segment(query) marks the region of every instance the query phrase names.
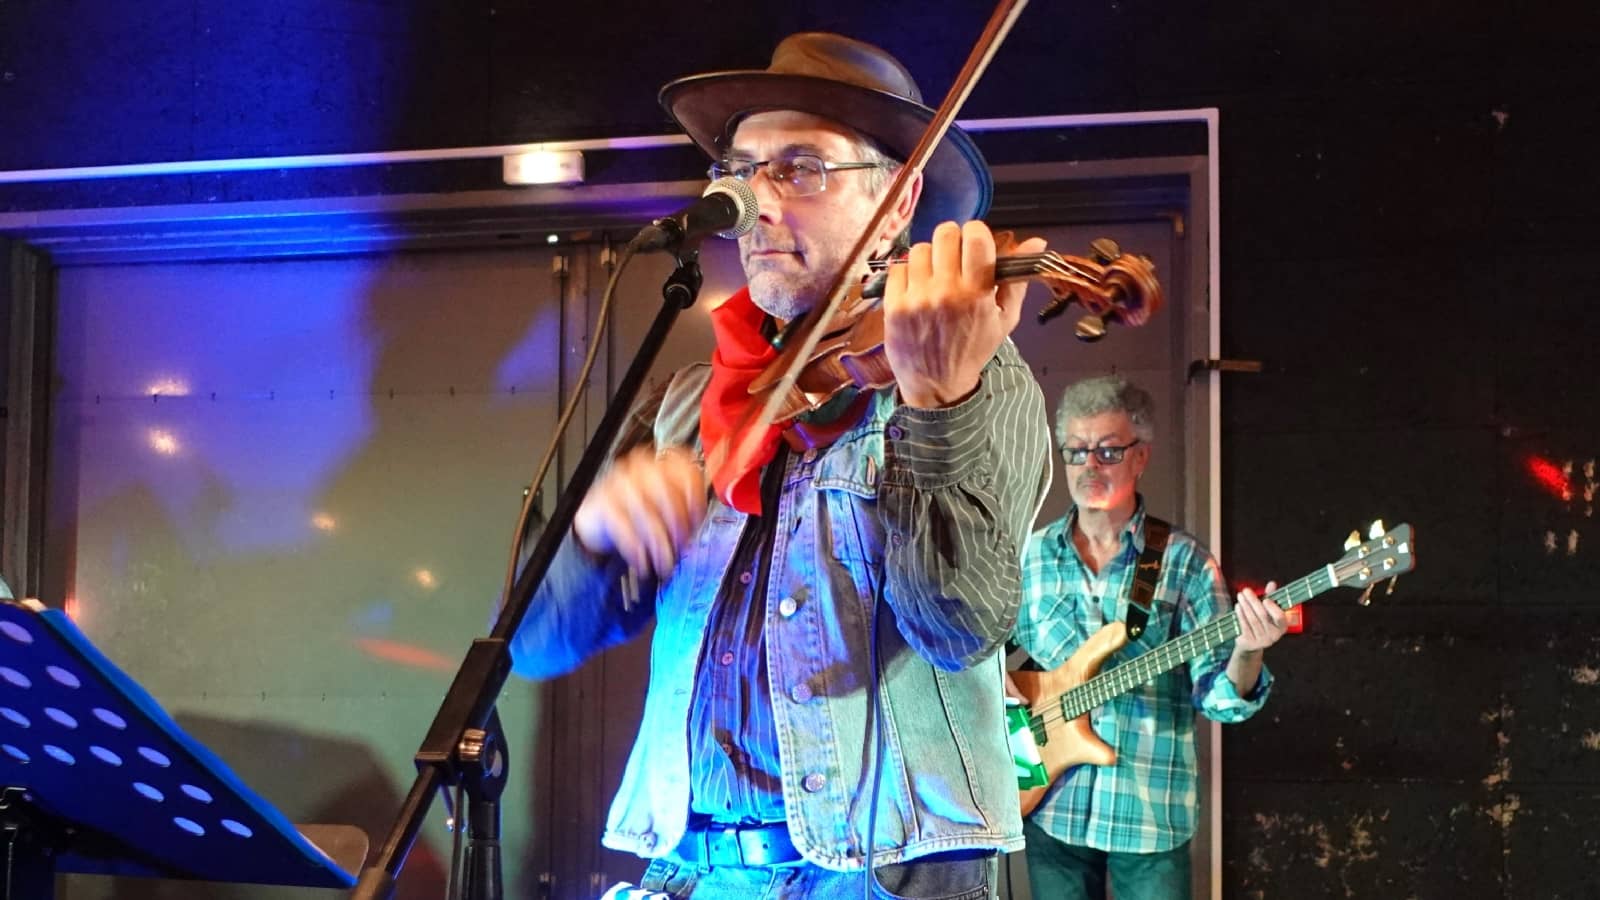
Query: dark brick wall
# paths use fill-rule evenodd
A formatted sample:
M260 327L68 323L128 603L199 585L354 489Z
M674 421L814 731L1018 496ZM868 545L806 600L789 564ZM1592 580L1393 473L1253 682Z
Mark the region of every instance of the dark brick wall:
M1368 609L1336 595L1308 608L1309 630L1270 655L1280 690L1267 712L1225 736L1225 895L1244 897L1580 897L1600 894L1591 884L1600 812L1600 594L1600 535L1585 497L1584 463L1600 455L1600 332L1589 309L1600 296L1595 155L1600 107L1600 18L1589 3L1375 2L1275 3L1035 2L968 107L970 117L1217 105L1221 119L1225 355L1264 360L1264 374L1229 376L1225 389L1225 565L1238 580L1292 577L1331 558L1344 532L1376 514L1417 526L1420 569ZM604 3L288 0L261 3L0 1L0 168L445 146L667 131L653 90L676 74L721 67L760 67L778 36L804 27L835 28L880 42L904 58L936 101L988 11L973 2ZM445 190L494 175L468 167L408 185L409 173L190 178L0 189L0 209L349 193L392 187ZM1533 477L1537 459L1568 472L1568 499Z

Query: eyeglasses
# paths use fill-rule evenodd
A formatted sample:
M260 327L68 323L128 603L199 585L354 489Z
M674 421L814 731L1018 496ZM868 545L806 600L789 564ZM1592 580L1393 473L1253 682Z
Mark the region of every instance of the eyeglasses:
M1121 446L1115 446L1105 445L1092 448L1074 447L1061 447L1065 462L1069 465L1082 465L1086 464L1091 453L1102 465L1114 465L1122 462L1125 456L1126 451L1140 444L1140 440L1136 439L1127 445Z
M812 154L798 154L776 159L758 161L742 159L724 159L713 163L707 172L712 180L730 176L748 183L759 169L765 166L767 177L789 195L800 196L815 194L827 190L827 172L844 170L880 168L884 165L878 162L830 162Z

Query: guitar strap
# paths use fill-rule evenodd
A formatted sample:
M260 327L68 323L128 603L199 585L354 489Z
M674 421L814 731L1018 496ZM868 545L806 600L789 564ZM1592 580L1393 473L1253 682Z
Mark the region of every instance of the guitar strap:
M1149 620L1153 607L1153 598L1160 581L1162 562L1171 530L1169 523L1147 514L1144 521L1145 539L1144 548L1136 564L1131 594L1125 619L1128 640L1135 640L1142 634Z

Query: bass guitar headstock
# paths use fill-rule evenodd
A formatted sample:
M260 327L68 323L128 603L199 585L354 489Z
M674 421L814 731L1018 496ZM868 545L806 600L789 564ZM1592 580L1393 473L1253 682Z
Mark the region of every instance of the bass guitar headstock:
M1414 545L1411 527L1407 523L1386 530L1381 519L1373 522L1369 528L1367 540L1362 540L1359 531L1352 531L1344 545L1347 553L1328 567L1338 585L1364 589L1359 601L1363 606L1370 603L1372 590L1377 583L1386 579L1390 581L1385 593L1392 593L1397 577L1412 570L1414 566Z

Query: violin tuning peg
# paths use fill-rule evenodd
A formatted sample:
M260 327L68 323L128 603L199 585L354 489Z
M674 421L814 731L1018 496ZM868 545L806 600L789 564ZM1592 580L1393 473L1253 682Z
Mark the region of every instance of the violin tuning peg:
M1045 324L1065 312L1070 305L1077 300L1076 296L1072 291L1068 291L1050 301L1037 313L1037 320L1040 325Z
M1088 315L1079 319L1074 328L1075 336L1082 342L1096 342L1105 336L1107 330L1103 318L1096 315Z
M1362 542L1358 531L1352 530L1343 545L1343 549L1347 551L1352 550L1359 546Z
M1384 536L1386 531L1381 519L1374 520L1369 529L1369 539L1376 539Z
M1090 249L1097 263L1104 265L1122 256L1120 247L1115 241L1108 238L1098 238L1090 242Z
M1393 592L1398 579L1398 574L1389 579L1385 593L1387 595L1391 595Z
M1371 602L1371 595L1375 583L1367 586L1358 599L1358 605L1365 606L1369 606Z

